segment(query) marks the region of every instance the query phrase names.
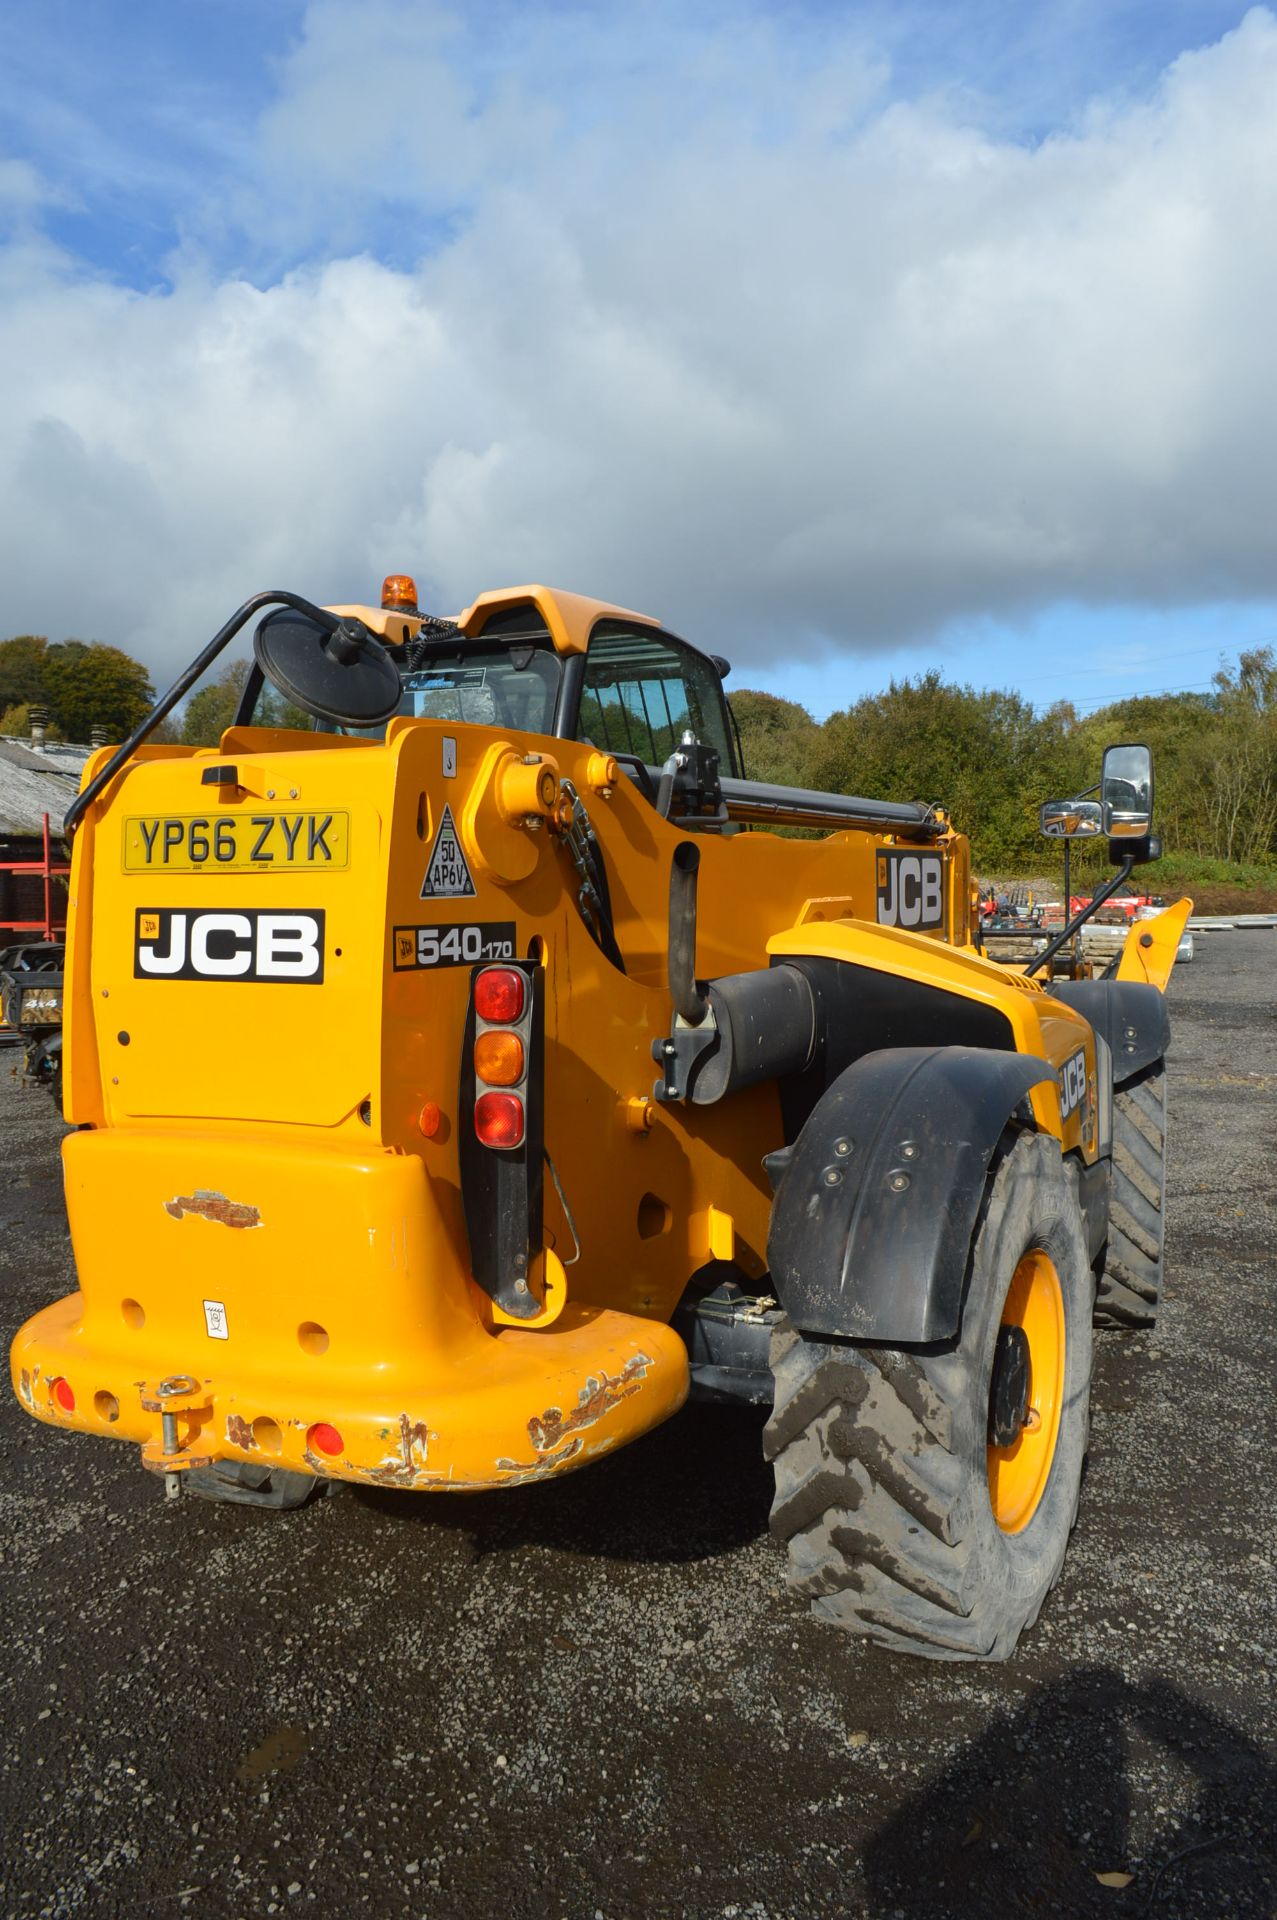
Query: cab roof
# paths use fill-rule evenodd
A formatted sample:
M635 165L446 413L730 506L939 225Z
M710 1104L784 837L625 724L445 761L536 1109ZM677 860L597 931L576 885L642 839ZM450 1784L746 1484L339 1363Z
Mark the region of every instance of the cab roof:
M536 608L558 654L585 653L592 628L600 618L617 618L658 629L662 626L657 618L602 600L535 583L485 591L453 619L467 636L476 636L494 611L527 604ZM396 610L362 605L341 605L328 610L339 615L356 617L391 644L401 644L418 633L422 618Z

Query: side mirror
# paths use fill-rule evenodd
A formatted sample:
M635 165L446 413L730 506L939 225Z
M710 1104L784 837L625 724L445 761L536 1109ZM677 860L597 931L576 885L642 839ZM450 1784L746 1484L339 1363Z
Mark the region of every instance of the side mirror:
M1123 744L1109 747L1104 752L1101 779L1101 799L1104 831L1113 839L1140 839L1150 834L1153 806L1153 772L1151 750L1145 745Z
M1045 837L1066 839L1101 836L1104 831L1103 814L1100 802L1084 799L1047 800L1040 808L1040 831Z

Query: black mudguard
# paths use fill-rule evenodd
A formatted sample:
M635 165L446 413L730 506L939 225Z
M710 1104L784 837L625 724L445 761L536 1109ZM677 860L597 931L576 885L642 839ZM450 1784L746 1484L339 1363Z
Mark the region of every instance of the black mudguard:
M1120 1086L1166 1054L1170 1041L1170 1022L1165 996L1157 987L1140 982L1099 979L1079 981L1060 980L1049 987L1051 994L1083 1015L1112 1051L1114 1085Z
M897 1048L865 1055L845 1070L821 1097L783 1161L767 1245L772 1284L780 1305L802 1332L895 1344L932 1342L953 1336L959 1329L967 1258L993 1155L1004 1129L1033 1086L1057 1078L1046 1060L1020 1054L957 1046Z

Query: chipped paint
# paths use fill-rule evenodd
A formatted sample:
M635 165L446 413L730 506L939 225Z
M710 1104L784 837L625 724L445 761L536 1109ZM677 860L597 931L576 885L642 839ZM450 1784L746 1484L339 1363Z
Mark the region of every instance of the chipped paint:
M164 1203L164 1210L177 1221L189 1214L238 1230L253 1228L262 1225L259 1209L246 1203L232 1201L225 1195L215 1191L197 1189L192 1196L177 1196Z
M507 1458L498 1458L494 1464L499 1472L512 1476L514 1485L521 1478L547 1477L571 1460L581 1455L584 1450L584 1443L579 1435L569 1439L557 1452L540 1455L535 1463L520 1462Z
M228 1416L226 1423L226 1437L229 1444L244 1450L256 1449L256 1442L251 1425L243 1415L236 1413Z
M23 1368L20 1373L18 1388L19 1395L23 1403L31 1413L35 1413L35 1405L32 1376L28 1369Z
M387 1485L414 1484L417 1475L425 1471L429 1433L426 1423L420 1420L414 1423L406 1412L400 1415L398 1424L399 1438L398 1450L388 1453L376 1468L369 1470L368 1477L377 1483Z
M548 1408L528 1421L528 1433L537 1454L543 1457L554 1454L556 1463L564 1457L559 1450L564 1439L582 1429L592 1426L623 1400L638 1392L649 1368L654 1364L648 1355L639 1352L628 1360L618 1376L614 1378L605 1372L589 1375L579 1393L577 1406L565 1415L558 1406Z

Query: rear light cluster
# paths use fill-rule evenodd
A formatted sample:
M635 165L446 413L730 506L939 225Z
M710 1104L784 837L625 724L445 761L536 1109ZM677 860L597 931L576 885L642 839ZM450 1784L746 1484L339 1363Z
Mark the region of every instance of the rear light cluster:
M474 1121L476 1137L486 1146L506 1151L522 1146L526 1131L526 1097L532 1004L528 981L522 971L506 967L489 967L477 974L474 987L475 1029L473 1065L476 1082Z

